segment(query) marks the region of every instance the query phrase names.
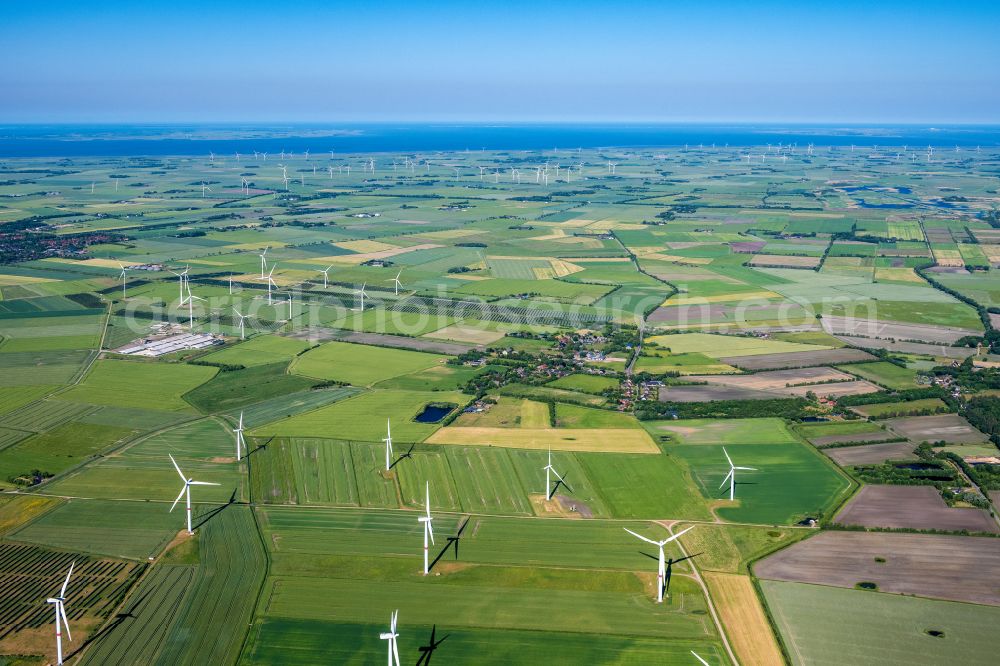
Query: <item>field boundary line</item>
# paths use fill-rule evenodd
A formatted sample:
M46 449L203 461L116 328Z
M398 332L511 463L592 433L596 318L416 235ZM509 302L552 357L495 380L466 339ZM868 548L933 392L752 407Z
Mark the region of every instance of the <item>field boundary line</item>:
M691 564L692 576L701 589L704 595L712 618L727 653L734 666L740 666L740 663L735 654L730 644L728 636L716 610L715 603L698 567L693 558L688 562ZM689 553L682 543L680 539L676 539L676 543L678 548L684 557L689 557ZM674 527L679 523L689 521L674 521L669 526L663 525L673 537L674 534Z

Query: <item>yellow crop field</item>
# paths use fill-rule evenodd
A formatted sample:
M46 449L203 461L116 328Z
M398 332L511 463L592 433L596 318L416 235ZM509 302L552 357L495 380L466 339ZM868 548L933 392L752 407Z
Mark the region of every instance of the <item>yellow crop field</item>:
M709 572L703 572L703 576L708 586L710 594L732 645L741 663L759 665L776 664L785 664L773 633L749 577L744 575Z
M645 431L638 428L596 429L549 428L444 427L435 432L426 442L430 444L474 446L495 446L505 448L536 449L550 449L558 451L604 452L660 454L660 450Z
M333 245L353 252L360 253L381 252L387 250L397 249L397 246L387 243L378 241L361 239L348 241L334 242Z

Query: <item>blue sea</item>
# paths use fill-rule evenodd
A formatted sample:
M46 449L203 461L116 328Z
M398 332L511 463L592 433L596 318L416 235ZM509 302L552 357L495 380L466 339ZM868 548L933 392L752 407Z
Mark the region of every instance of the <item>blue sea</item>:
M304 124L105 125L0 125L0 157L141 156L251 153L257 151L277 155L281 150L330 157L330 153L425 153L437 151L520 150L570 151L579 148L665 148L685 146L748 147L783 144L826 146L896 146L952 148L1000 147L1000 126L969 125L936 127L911 125L900 126L735 124L598 124L514 123L508 124L440 123Z

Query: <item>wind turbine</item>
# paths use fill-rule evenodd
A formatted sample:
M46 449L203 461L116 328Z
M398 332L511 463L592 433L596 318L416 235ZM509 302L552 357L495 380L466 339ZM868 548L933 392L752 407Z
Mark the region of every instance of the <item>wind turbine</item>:
M429 484L429 480L426 483L426 515L418 517L418 522L424 523L424 544L423 548L424 562L424 576L429 574L428 558L429 548L428 539L430 540L430 544L434 544L433 532L431 523L432 519L430 511Z
M243 425L243 411L241 411L239 422L237 428L234 429L234 433L236 438L236 454L237 462L241 461L241 450L246 451L246 445L243 433L244 430Z
M396 629L397 625L398 609L391 614L390 627L390 631L386 632L380 633L380 640L388 640L388 666L393 666L395 659L395 666L400 666L397 644L397 639L399 635Z
M188 288L187 303L189 307L189 330L193 330L193 300L198 299L196 300L205 301L205 299L194 295L190 292L190 288Z
M666 567L666 559L664 553L664 546L668 543L673 541L696 526L691 526L674 535L662 541L655 541L641 535L627 528L623 528L628 533L646 542L657 546L659 551L658 563L659 561L658 570L657 603L662 603L665 585Z
M330 270L335 266L331 265L325 269L315 269L319 272L322 273L324 278L323 284L324 290L328 285L328 274Z
M561 484L568 486L561 475L556 471L552 464L551 448L549 449L548 456L548 463L544 468L546 475L546 499L550 501L556 488L551 485L550 477L550 473L555 475ZM558 487L559 483L555 485Z
M691 653L703 666L710 666L710 664L704 659L702 657L692 650Z
M245 340L245 322L246 316L242 315L234 305L233 309L235 313L238 318L238 328L239 326L241 340Z
M124 301L126 297L126 273L127 269L124 265L119 262L119 267L120 265L121 271L119 277L122 281L123 297Z
M387 419L387 437L383 439L386 446L385 452L386 460L386 472L391 469L392 446L391 429L391 419Z
M168 454L173 465L184 483L184 486L172 505L170 511L171 513L182 497L186 497L186 521L188 533L193 535L191 511L191 498L190 487L194 485L209 486L218 486L221 484L208 482L196 481L185 476L173 458L172 455Z
M61 629L64 627L70 642L72 638L67 617L65 611L65 599L69 581L72 574L75 562L72 562L65 580L61 588L59 595L55 597L47 598L46 603L54 604L55 616L55 629L57 652L57 664L63 664L62 640Z
M259 255L261 262L261 279L265 278L266 260L266 254L270 246L267 246Z
M179 277L179 305L183 305L187 303L187 296L185 296L185 287L188 287L187 291L190 293L188 285L188 275L189 267L185 267L184 271L178 273L172 270L171 272Z
M272 303L272 287L276 288L276 284L274 282L272 278L273 272L276 266L277 265L272 265L270 272L258 279L266 280L267 284L268 292L268 304L271 305Z
M365 289L366 281L358 292L354 292L360 296L360 306L359 311L364 311L364 299L366 295Z
M395 295L399 296L399 290L401 286L401 283L399 279L401 275L401 269L395 278L390 281L394 283Z
M213 191L204 181L201 186L202 194L202 198L206 197L205 196L206 191L211 192Z
M735 479L735 471L738 470L757 471L757 468L736 466L735 467L724 446L723 451L729 464L730 468L729 472L720 485L720 488L726 485L727 480L730 484L730 501L734 501L734 494L736 482Z

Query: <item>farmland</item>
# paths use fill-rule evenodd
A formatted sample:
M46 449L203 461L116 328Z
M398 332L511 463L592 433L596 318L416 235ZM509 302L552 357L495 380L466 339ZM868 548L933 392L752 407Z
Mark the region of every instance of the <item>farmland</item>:
M1000 609L952 602L914 598L798 583L762 581L761 587L793 664L833 664L850 663L911 664L916 657L928 663L938 663L956 658L975 663L988 662L998 646L995 635L980 630L984 624L1000 619ZM851 641L844 642L843 635L851 635ZM843 613L844 608L851 608L851 613ZM940 632L932 636L927 631Z
M840 150L802 152L752 162L720 148L581 148L572 158L545 151L470 150L403 154L294 153L193 156L6 158L0 163L0 226L80 245L18 257L0 267L0 569L12 601L0 607L0 663L20 654L31 665L53 661L49 596L69 561L78 562L67 603L77 664L369 664L384 660L387 616L399 608L401 661L415 663L434 629L442 663L691 663L693 650L711 663L846 663L982 660L996 647L987 630L998 604L995 591L965 572L996 567L992 538L876 530L999 531L988 509L948 506L935 487L863 485L856 467L891 460L918 463L917 443L966 457L987 480L997 454L988 424L962 416L973 393L951 361L975 355L977 380L989 385L994 362L977 308L1000 305L995 276L1000 235L985 218L994 202L996 155L936 163L934 171ZM659 541L691 527L664 551L674 561L664 603L656 604L656 548L633 538L625 528ZM194 535L186 534L183 502L170 511L182 483L167 454L199 485L192 487ZM435 539L422 577L422 516L428 486ZM726 454L740 467L730 500ZM246 443L237 460L235 427L242 421ZM996 497L969 479L964 492ZM953 190L965 199L938 205Z

